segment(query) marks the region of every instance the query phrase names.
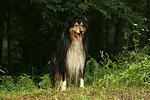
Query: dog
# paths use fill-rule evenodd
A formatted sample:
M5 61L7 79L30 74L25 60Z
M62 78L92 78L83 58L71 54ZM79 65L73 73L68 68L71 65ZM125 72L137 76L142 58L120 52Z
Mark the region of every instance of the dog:
M60 86L59 86L62 90L66 90L66 87L68 83L68 80L73 81L71 80L76 80L78 83L80 80L80 87L84 87L84 78L86 66L86 64L88 56L88 52L87 35L87 30L88 26L87 21L88 23L85 13L83 14L78 16L74 14L71 14L71 15L64 31L60 40L57 45L54 53L52 54L50 62L50 77L52 81L52 88L55 87L55 83L59 78L61 79Z

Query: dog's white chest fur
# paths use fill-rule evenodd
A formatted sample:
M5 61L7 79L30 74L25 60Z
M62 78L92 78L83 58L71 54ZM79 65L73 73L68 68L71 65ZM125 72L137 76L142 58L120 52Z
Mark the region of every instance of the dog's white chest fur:
M83 74L83 70L85 62L85 53L84 51L82 42L79 41L75 39L76 40L72 42L71 46L68 50L66 60L68 75L69 73L70 78L76 78L76 81L80 73L81 75Z

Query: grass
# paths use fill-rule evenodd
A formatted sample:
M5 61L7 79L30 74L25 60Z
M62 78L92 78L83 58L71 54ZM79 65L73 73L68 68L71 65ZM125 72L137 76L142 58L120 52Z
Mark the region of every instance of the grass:
M13 93L1 94L0 97L1 99L12 100L47 100L52 100L50 99L59 100L63 100L61 99L68 100L73 100L71 99L78 100L109 100L140 100L149 100L150 98L150 89L136 86L130 87L123 86L119 87L101 87L94 85L90 85L92 86L87 86L84 88L71 87L69 88L65 91L60 91L56 89L36 89L32 91L29 92L25 91L17 92Z
M149 55L133 52L126 52L119 55L115 57L116 61L115 62L110 59L108 54L104 54L102 51L101 54L102 60L98 63L95 59L91 58L87 63L87 69L85 77L85 88L80 88L75 84L67 88L67 90L63 91L57 90L57 88L51 89L51 85L49 77L49 73L41 77L41 81L38 83L33 82L34 78L25 74L22 75L18 77L13 78L15 77L5 75L0 78L1 82L0 87L0 99L5 100L59 100L149 100L150 98L150 57Z

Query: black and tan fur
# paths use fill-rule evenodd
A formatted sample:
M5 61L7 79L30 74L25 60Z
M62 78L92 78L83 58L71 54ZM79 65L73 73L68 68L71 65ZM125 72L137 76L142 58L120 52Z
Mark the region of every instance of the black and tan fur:
M87 27L88 29L87 20L85 14L78 16L72 14L65 29L59 42L56 47L55 51L52 55L50 62L50 66L51 72L50 76L52 81L52 87L55 87L55 83L58 77L62 78L61 79L61 81L60 86L63 91L64 89L65 91L67 82L68 78L70 81L73 80L80 81L80 87L84 87L84 78L86 63L88 54L87 47Z

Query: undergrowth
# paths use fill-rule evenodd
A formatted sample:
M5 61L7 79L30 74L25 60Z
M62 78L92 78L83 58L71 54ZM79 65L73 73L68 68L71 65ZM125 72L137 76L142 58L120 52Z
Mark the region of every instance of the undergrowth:
M102 94L110 89L119 89L116 91L122 91L121 89L122 87L126 88L135 87L142 87L143 89L147 88L146 89L150 88L150 55L138 52L132 51L133 52L127 51L122 52L112 60L111 61L110 56L102 51L100 51L100 53L102 60L98 63L94 58L90 57L90 59L87 63L85 78L85 87L88 87L82 90L88 91L89 90L90 92L92 87L96 88L94 89L100 89L98 90L91 90L95 91L96 95L102 96ZM44 93L48 88L48 94L49 92L51 93L46 95L55 94L54 95L53 99L55 97L57 93L53 91L58 91L55 89L51 89L51 82L48 74L43 75L45 76L39 77L42 80L38 83L34 82L35 74L34 77L24 74L18 77L5 75L4 75L0 77L0 97L4 97L1 95L17 93L17 95L21 95L33 92L38 93ZM70 87L67 91L70 91L71 94L71 90L72 88L76 91L82 91L80 90L76 90L79 88L75 88L78 86L74 86L74 87ZM0 70L0 72L6 73L2 70ZM101 88L101 92L99 91ZM148 94L150 96L149 91ZM112 91L114 90L109 90Z
M35 89L36 88L35 83L34 83L32 78L30 78L32 77L25 74L22 75L18 77L8 76L6 75L1 77L0 80L1 80L0 91L2 93L8 93L22 91L31 91Z
M89 83L95 84L101 86L122 86L120 85L127 86L139 86L150 87L150 56L148 55L142 55L141 53L137 53L133 51L132 52L128 52L130 51L120 53L115 59L116 59L116 61L112 61L107 53L105 55L101 50L101 56L103 60L98 63L95 59L91 58L87 63L87 69L88 69L86 74L86 78L85 80L87 84L91 84ZM124 55L125 53L126 55L126 56ZM130 57L132 58L129 58Z

